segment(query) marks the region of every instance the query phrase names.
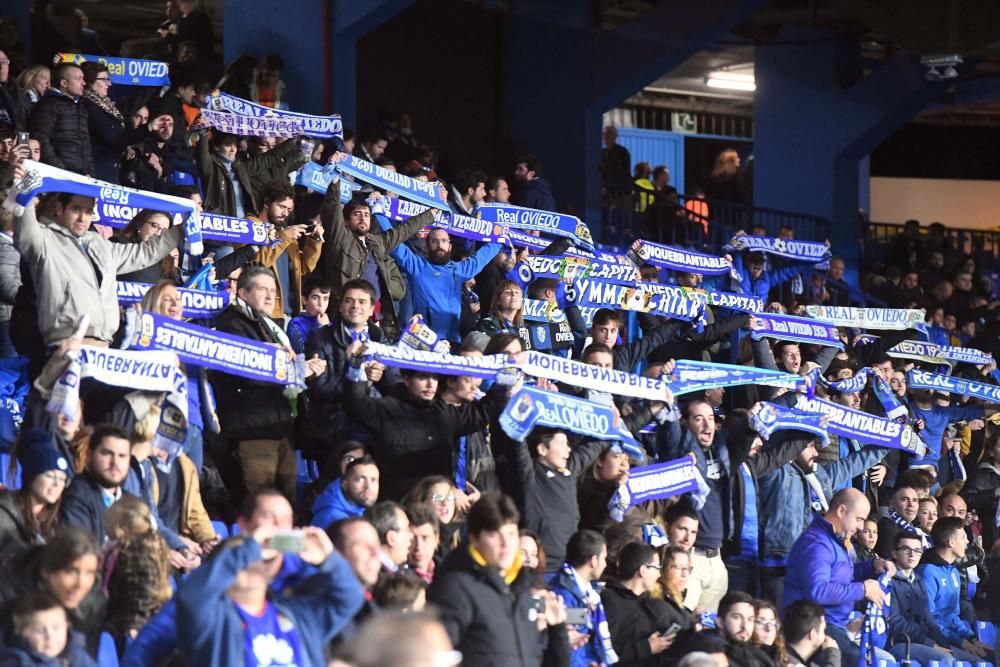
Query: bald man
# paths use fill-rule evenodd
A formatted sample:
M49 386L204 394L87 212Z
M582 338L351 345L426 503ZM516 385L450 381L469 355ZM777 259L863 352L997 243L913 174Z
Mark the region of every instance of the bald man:
M442 624L430 614L388 612L373 618L361 628L350 652L355 667L434 667L438 665L457 665L461 660L461 655L455 651Z
M863 493L850 487L836 493L829 503L829 509L825 514L816 516L810 525L796 541L789 554L782 609L799 600L810 600L823 606L827 622L827 634L836 641L843 655L843 665L856 665L859 653L858 647L851 642L847 633L848 617L856 602L866 599L881 607L888 601L877 580L878 576L885 572L895 575L894 563L880 558L855 564L851 539L862 527L871 509L869 502Z

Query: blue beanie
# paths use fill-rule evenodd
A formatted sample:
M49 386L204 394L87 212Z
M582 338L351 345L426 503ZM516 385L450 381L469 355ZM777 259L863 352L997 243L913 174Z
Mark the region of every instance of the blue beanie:
M23 485L28 486L37 476L52 470L59 470L71 476L68 460L54 447L51 435L40 429L27 429L21 434L18 446L17 458L21 466Z

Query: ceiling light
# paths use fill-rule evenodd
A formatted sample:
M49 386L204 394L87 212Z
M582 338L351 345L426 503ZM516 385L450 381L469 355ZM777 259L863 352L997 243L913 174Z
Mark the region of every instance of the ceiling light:
M753 92L756 88L755 82L753 74L743 74L721 71L719 72L711 72L705 79L705 84L709 87L723 89Z

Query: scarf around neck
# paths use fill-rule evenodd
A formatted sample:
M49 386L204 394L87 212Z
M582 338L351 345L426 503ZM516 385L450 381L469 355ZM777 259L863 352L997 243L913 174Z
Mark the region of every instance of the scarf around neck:
M89 100L99 107L107 114L115 118L119 124L124 125L124 120L123 116L114 103L108 96L99 94L92 89L88 89L84 94L84 98Z

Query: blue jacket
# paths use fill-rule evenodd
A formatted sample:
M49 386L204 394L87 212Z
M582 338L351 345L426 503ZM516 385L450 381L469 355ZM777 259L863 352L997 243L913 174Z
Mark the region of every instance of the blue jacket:
M553 593L561 598L567 608L586 608L588 604L575 593L576 586L575 582L571 581L568 575L564 573L560 569L547 578ZM593 628L575 626L577 630L590 635L590 640L585 644L574 650L571 656L570 667L588 667L591 663L601 663L601 655L595 646L600 639Z
M96 663L86 650L84 636L77 631L70 629L67 645L62 654L56 658L49 658L41 655L30 649L21 637L13 637L8 646L0 647L0 667L66 667L96 667Z
M790 462L760 479L760 491L765 540L765 559L780 559L790 554L793 544L809 524L812 516L810 488L802 470L795 462ZM834 491L850 484L851 480L882 460L890 450L884 448L866 447L842 459L817 467L815 474L828 500L834 495Z
M501 244L492 243L484 245L473 255L459 262L450 261L442 265L437 265L418 255L403 243L391 251L391 255L407 273L413 313L422 315L425 321L441 339L456 342L461 341L460 318L462 307L461 298L463 283L472 278L485 268L502 249Z
M818 515L796 541L790 552L781 606L783 610L792 603L803 599L812 601L824 607L827 623L841 628L845 627L855 603L864 598L863 580L875 576L870 562L854 563L853 554L843 540L834 533L832 525L823 517Z
M177 609L177 633L183 656L189 664L208 665L229 665L244 662L244 632L242 621L227 592L240 570L261 559L261 545L252 539L216 555L192 573L180 586L175 597ZM300 593L273 601L280 612L293 621L308 665L325 665L326 645L364 604L364 591L346 560L335 551L319 567L319 572L302 585Z
M752 278L749 271L744 265L742 252L733 253L733 267L739 276L738 285L740 292L760 298L768 304L768 294L774 288L778 287L788 280L812 270L816 264L808 262L797 263L791 266L776 269L764 270L759 278Z
M947 426L951 423L965 420L982 419L986 416L982 405L956 406L941 406L935 405L928 409L920 408L911 402L910 406L914 417L925 421L925 429L920 433L921 438L927 445L927 452L923 458L911 461L910 465L937 465L940 458L942 441Z
M315 500L312 507L313 518L310 524L326 530L335 522L345 518L363 516L366 507L356 504L346 497L341 482L341 478L331 482Z
M177 648L176 602L173 598L143 626L135 640L127 647L121 662L121 667L145 667L149 665L157 665L166 660ZM279 596L290 595L302 582L308 582L317 571L312 565L307 564L294 554L283 554L281 568L270 585L270 590L273 595Z
M952 646L960 646L963 639L974 639L976 635L972 628L960 616L961 577L957 568L941 559L936 550L932 550L925 553L921 563L916 572L923 582L926 589L931 614L945 637Z
M97 539L99 544L103 544L106 537L104 519L107 508L104 503L101 487L92 478L88 471L74 477L72 482L63 494L60 510L60 524L74 527L90 532ZM123 490L122 497L131 494Z
M900 632L908 634L913 642L930 646L935 643L946 647L949 643L931 613L926 589L923 580L918 574L914 573L909 577L898 571L892 580L891 603L888 615L889 628L887 634L890 638Z

